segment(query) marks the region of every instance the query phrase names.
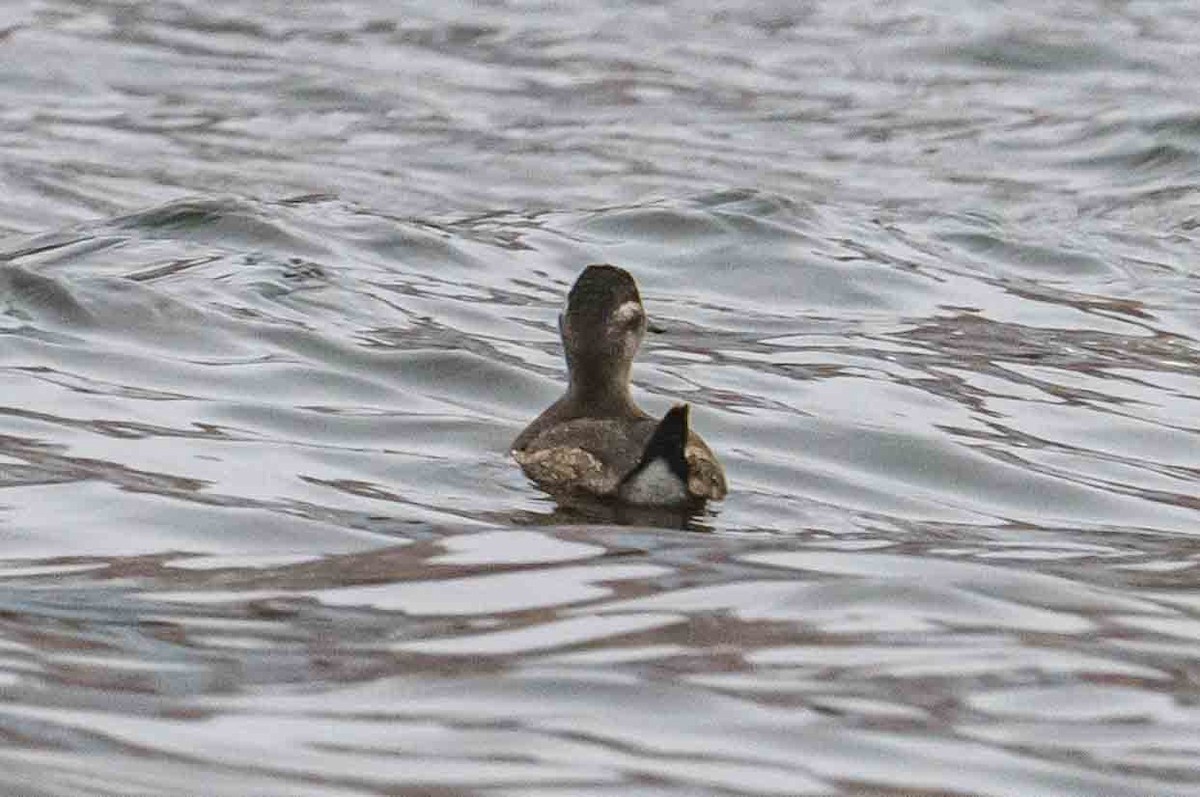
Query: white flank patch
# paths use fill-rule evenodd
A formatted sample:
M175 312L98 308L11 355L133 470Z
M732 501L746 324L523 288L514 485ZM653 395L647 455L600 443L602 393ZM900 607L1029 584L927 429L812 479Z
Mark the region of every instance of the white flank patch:
M685 502L687 498L686 486L670 468L663 459L655 459L632 478L624 484L621 490L621 497L630 503L648 506L659 505L675 505Z

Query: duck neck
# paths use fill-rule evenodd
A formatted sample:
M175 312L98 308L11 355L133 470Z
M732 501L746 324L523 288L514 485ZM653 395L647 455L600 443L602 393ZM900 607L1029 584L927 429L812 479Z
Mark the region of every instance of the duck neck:
M589 415L600 416L620 416L640 413L630 394L630 368L627 363L611 369L587 370L572 368L567 396L569 402L577 406L587 407Z

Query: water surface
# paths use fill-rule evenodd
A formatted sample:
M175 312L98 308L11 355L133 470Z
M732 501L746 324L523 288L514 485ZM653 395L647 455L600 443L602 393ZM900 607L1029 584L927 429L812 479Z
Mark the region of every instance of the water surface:
M0 791L31 795L338 795L1125 795L1192 795L1200 778L1200 498L1200 285L1196 275L1200 16L1189 4L1033 3L541 3L335 4L39 1L0 12L0 402ZM655 413L682 399L730 474L730 499L685 523L589 516L555 507L506 456L512 437L563 388L555 318L574 275L588 262L616 262L635 273L655 326L635 370L636 398Z

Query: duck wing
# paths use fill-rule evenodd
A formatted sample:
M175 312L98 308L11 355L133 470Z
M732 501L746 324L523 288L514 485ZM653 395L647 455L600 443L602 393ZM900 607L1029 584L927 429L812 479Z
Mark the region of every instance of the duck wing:
M557 423L543 430L521 448L513 449L512 455L531 479L550 493L586 493L601 497L616 496L623 477L635 466L655 428L656 422L652 419L612 419L578 418Z

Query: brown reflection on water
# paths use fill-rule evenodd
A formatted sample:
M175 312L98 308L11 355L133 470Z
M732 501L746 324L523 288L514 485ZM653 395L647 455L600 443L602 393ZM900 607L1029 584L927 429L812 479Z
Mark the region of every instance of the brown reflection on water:
M911 747L923 767L953 785L960 757L977 753L962 734L993 738L1006 772L1045 785L1049 761L1085 784L1097 777L1086 757L1113 750L1108 730L1126 729L1121 755L1133 757L1141 743L1181 753L1199 718L1188 708L1198 606L1190 598L1197 555L1177 540L1138 537L1066 541L1032 529L953 535L876 534L714 535L615 526L576 525L513 529L424 529L402 544L342 555L152 556L16 561L0 569L0 687L9 708L0 711L0 731L19 748L82 756L99 744L170 755L184 744L194 760L215 771L244 772L248 760L207 734L211 725L303 720L303 734L271 740L273 753L253 768L297 785L337 771L347 757L370 757L370 783L415 788L414 774L387 774L389 755L437 761L436 749L402 743L412 722L435 728L474 762L495 761L510 744L523 746L531 775L558 771L554 746L568 743L609 769L582 778L597 785L611 775L631 786L640 778L611 757L622 749L656 771L670 763L672 744L746 771L745 791L758 794L773 766L809 781L857 783L866 771L900 789L911 770L887 762L884 743ZM1101 703L1087 717L1093 733L1060 742L1053 753L1030 744L1036 726L1056 722L1052 710L1022 703L1019 690L1035 687L1048 705L1098 687L1122 689L1122 703L1109 714ZM1156 794L1172 794L1176 768L1146 759L1119 786L1152 777ZM301 772L286 762L312 755L315 733L333 746ZM368 740L389 726L397 735L395 749ZM473 754L471 738L484 729L496 738ZM1024 726L1010 726L1013 711L1032 711ZM676 786L695 782L698 771L674 775ZM1158 736L1163 721L1177 728L1173 741ZM480 771L471 782L481 787L495 781ZM933 795L917 781L907 793Z

